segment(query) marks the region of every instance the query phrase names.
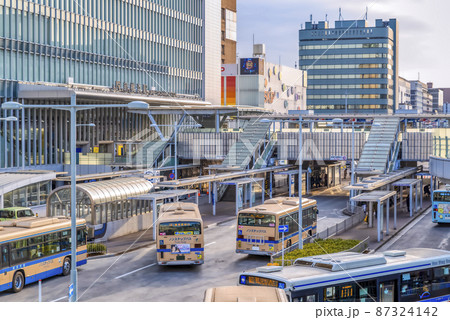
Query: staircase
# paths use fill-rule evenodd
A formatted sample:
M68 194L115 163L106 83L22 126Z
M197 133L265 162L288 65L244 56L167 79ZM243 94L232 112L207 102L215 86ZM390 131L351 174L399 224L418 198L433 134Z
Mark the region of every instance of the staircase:
M133 158L133 162L138 166L149 167L153 167L151 168L157 167L156 163L158 159L170 141L170 140L163 141L159 139L153 141L147 142L136 154Z
M227 166L233 166L238 167L243 170L247 168L255 152L258 148L263 143L268 130L270 126L270 123L263 123L258 120L252 120L246 125L237 142L231 147L229 152L222 163L222 165Z
M367 141L363 148L358 165L357 164L356 173L360 174L369 173L386 173L393 170L395 166L396 158L400 149L398 140L399 128L399 119L395 118L379 118L374 121Z
M275 134L276 133L272 134L270 139L268 143L265 147L263 152L259 158L256 161L252 169L259 169L267 167L267 164L269 160L272 156L274 152L276 144L276 141Z
M264 143L266 135L270 127L271 123L260 122L258 118L257 120L252 120L246 125L237 142L232 145L229 152L222 163L225 166L232 166L237 167L243 170L247 169L258 148ZM221 185L218 189L218 195L217 200L221 200L227 189L228 185ZM265 162L262 160L261 165Z

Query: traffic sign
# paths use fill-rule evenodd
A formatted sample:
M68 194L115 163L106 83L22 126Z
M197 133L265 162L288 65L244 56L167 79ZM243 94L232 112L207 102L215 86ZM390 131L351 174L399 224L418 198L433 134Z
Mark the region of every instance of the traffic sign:
M174 173L170 173L169 176L170 179L174 179L175 178L175 174Z
M288 232L289 230L289 226L287 225L279 225L279 229L278 227L279 232Z
M72 297L74 292L74 287L73 283L69 285L69 301Z

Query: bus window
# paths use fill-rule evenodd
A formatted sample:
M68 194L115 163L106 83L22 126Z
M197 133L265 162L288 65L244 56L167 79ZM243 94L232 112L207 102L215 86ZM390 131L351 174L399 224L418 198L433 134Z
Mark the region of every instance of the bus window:
M334 287L330 287L324 288L324 301L337 301L338 299L337 292L338 294L337 287L333 286Z
M7 245L3 245L1 248L0 257L0 267L4 268L9 266L9 250Z
M309 295L306 295L294 298L293 299L292 301L295 302L314 302L318 301L317 296L317 294L313 294Z
M360 282L358 283L359 295L358 299L355 301L360 302L376 302L376 281L366 281L364 282Z
M244 226L249 226L270 227L275 227L276 219L275 215L259 214L245 213L241 213L239 216L238 220L238 224Z
M433 196L433 201L444 202L450 202L450 193L448 192L440 192L436 191Z
M380 298L380 302L395 302L395 291L396 281L392 280L394 281L389 281L381 282L379 286L380 290L380 295L379 293Z
M199 222L168 222L164 223L161 223L159 227L159 233L161 236L178 235L200 235L201 233L201 223Z

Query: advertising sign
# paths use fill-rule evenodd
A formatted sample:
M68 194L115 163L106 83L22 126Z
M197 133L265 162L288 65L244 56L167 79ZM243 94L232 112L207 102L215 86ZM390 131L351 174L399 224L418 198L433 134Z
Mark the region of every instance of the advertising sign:
M174 254L189 254L190 252L190 244L174 244L172 245L171 246L171 253Z
M255 75L259 74L259 59L257 58L244 58L240 60L240 74L243 75Z

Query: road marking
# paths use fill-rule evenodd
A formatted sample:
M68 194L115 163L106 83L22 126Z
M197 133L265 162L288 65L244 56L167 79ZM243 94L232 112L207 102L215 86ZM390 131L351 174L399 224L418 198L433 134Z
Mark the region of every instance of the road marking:
M417 224L431 212L431 208L424 212L414 220L411 222L402 230L399 233L395 234L377 249L375 250L378 252L385 251L387 250L397 242L402 237Z
M448 238L445 239L439 244L438 249L447 250L445 249L448 245Z
M327 216L323 217L322 217L317 220L318 221L322 220L323 219L327 218Z
M228 227L231 229L233 229L237 227L233 225L232 225Z
M69 296L64 296L62 297L57 299L50 302L57 302L61 300L69 298L67 297Z
M153 266L157 264L155 263L152 264L144 267L143 267L127 273L117 277L115 277L115 279L119 279L126 276L142 270Z
M210 245L217 243L215 242L211 242L213 243L206 244L205 247L209 246Z

